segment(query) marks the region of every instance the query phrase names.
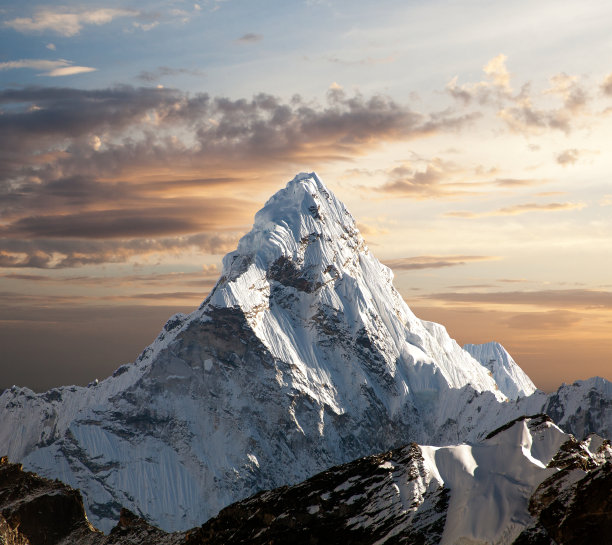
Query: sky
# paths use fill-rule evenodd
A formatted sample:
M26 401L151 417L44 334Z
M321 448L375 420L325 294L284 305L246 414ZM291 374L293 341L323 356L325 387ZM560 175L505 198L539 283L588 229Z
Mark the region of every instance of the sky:
M39 391L65 384L86 384L137 358L173 313L195 310L219 277L221 259L251 227L254 213L297 173L314 171L349 208L372 252L395 271L395 286L418 317L443 323L459 344L500 341L540 388L550 392L563 383L598 375L612 380L612 156L608 150L612 137L612 6L609 2L400 0L350 1L156 0L149 2L23 2L0 3L0 389L16 384Z

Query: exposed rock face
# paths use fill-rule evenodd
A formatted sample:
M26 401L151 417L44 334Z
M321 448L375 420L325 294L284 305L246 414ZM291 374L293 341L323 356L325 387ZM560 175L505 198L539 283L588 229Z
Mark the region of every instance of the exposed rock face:
M190 537L188 544L236 544L293 543L297 545L337 543L369 544L374 543L411 543L434 544L439 543L443 530L449 498L449 490L431 480L419 447L414 444L330 469L298 485L261 493L226 508Z
M95 532L87 520L81 496L79 492L59 482L41 478L34 474L22 471L22 465L9 463L7 457L1 457L0 462L0 536L2 543L23 545L53 544L64 542L75 541Z

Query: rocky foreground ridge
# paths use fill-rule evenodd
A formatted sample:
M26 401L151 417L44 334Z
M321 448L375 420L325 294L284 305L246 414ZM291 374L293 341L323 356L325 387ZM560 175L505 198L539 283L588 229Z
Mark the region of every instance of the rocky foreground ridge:
M488 543L521 545L586 544L598 543L612 532L612 454L610 443L594 435L582 442L561 431L546 415L516 419L495 431L478 444L435 447L412 444L329 469L297 485L266 491L227 507L202 526L184 532L166 533L124 509L118 523L107 536L94 529L87 520L80 493L59 482L41 478L2 458L0 465L0 540L7 544L141 545L268 544L422 544Z
M539 391L500 345L461 349L441 325L418 319L393 286L393 273L373 256L345 207L313 173L298 175L268 201L255 217L253 228L223 260L223 271L214 289L194 313L171 316L158 337L133 364L121 366L109 377L86 387L66 386L37 394L26 388L13 387L0 394L0 444L9 458L48 478L56 478L82 491L89 520L106 533L116 526L122 506L167 531L186 530L216 515L222 508L260 491L298 483L333 466L414 443L442 446L477 442L498 426L521 415L547 413L564 430L582 439L592 432L612 438L612 383L596 378L564 386L551 396Z

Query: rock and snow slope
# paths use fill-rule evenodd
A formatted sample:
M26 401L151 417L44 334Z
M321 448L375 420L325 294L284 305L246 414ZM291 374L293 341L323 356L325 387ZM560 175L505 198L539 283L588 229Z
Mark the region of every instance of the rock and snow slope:
M90 520L106 531L115 523L122 505L166 529L184 529L202 522L230 503L260 490L300 481L333 465L414 441L442 445L475 439L519 414L536 414L551 399L539 392L516 403L505 403L530 387L518 373L497 376L455 343L442 326L417 319L392 285L392 273L371 255L347 210L313 174L301 174L271 198L256 216L252 231L241 239L237 250L224 257L222 275L208 298L191 315L173 315L157 338L132 365L122 366L109 378L86 388L64 386L39 395L25 388L13 388L0 395L0 441L10 458L45 476L56 477L83 491ZM555 400L555 418L569 421L584 402L571 393ZM607 382L579 394L610 404L612 393ZM610 428L611 413L603 411L599 425ZM594 421L578 421L587 431Z
M262 493L226 508L193 535L209 538L205 543L230 545L292 542L296 545L316 543L407 544L421 543L446 545L536 543L583 543L601 542L604 530L612 525L610 493L612 482L612 450L609 443L595 436L582 443L563 432L544 414L511 422L477 444L440 447L410 445L330 469L298 485ZM588 506L585 510L584 497L595 496Z
M569 545L600 543L612 530L612 450L609 443L594 435L582 442L563 432L544 414L510 422L477 444L435 447L413 444L331 468L297 485L262 492L226 508L200 528L169 534L151 526L131 513L122 510L118 525L107 535L97 532L86 520L82 501L78 492L56 481L49 481L23 471L15 464L0 459L0 541L8 543L92 545L152 544L161 545L261 545L275 543L305 545L337 543L366 545L385 544L464 545L468 544Z

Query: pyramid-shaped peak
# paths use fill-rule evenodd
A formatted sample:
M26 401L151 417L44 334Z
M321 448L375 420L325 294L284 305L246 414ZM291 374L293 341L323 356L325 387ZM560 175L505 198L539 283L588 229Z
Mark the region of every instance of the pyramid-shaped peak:
M232 280L242 273L247 265L253 263L263 270L267 270L281 258L286 258L298 264L306 265L315 263L324 268L343 256L346 262L350 254L367 249L356 226L355 221L342 202L336 198L315 173L301 173L292 179L286 186L271 197L262 209L257 212L252 230L239 241L237 250L227 255L223 260L225 277Z
M300 173L287 183L286 187L280 190L272 196L255 216L254 228L268 229L273 228L273 224L278 224L290 229L295 233L304 229L298 229L302 227L316 231L320 231L316 224L325 223L329 224L335 222L348 225L353 229L356 223L344 205L337 199L316 174L317 173Z

